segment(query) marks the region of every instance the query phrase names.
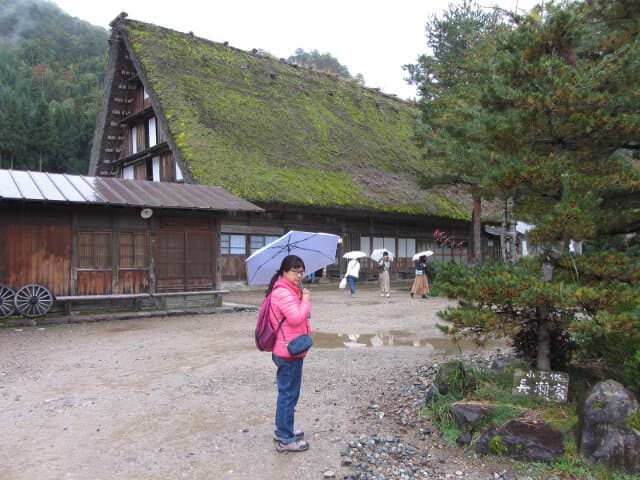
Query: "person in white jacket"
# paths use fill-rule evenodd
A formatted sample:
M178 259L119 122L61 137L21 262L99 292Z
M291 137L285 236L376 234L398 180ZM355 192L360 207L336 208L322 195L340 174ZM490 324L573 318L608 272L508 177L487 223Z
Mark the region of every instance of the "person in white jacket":
M346 276L350 286L351 296L355 296L355 280L359 277L360 263L358 259L351 259L348 264L346 272Z

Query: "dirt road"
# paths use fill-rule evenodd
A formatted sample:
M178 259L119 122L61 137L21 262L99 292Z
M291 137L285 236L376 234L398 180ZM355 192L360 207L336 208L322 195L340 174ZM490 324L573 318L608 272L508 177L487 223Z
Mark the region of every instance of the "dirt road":
M312 328L316 344L305 360L302 393L296 416L296 427L304 429L312 449L300 454L276 454L272 440L276 394L275 369L268 354L255 350L252 335L257 313L251 312L144 319L0 329L0 479L175 479L265 479L280 478L319 479L329 469L340 479L349 469L341 465L340 453L349 439L357 438L368 427L356 418L363 407L385 387L387 380L456 351L435 327L436 311L448 305L444 299L410 299L407 291L394 290L390 299L380 298L375 285L359 286L356 298L333 286L313 286ZM226 296L224 301L259 306L261 291L240 291Z

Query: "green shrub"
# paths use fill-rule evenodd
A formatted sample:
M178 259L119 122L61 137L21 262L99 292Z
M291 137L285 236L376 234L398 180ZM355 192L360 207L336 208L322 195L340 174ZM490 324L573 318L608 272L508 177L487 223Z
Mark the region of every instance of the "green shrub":
M495 435L489 442L488 447L490 452L496 455L500 456L504 456L508 455L509 451L508 447L504 444L501 436Z
M639 407L636 411L627 418L627 422L630 428L640 431L640 409Z

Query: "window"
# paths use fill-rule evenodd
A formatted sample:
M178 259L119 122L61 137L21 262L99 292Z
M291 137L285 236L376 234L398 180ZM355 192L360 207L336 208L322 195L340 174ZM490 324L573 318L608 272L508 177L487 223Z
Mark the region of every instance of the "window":
M184 263L185 237L184 232L162 232L157 236L156 256L157 254L156 267L156 275L159 280L163 280L177 278L183 278L185 267Z
M246 255L246 239L245 235L237 235L221 234L221 241L220 245L221 255Z
M370 254L371 250L370 251L371 246L370 241L370 237L366 236L361 236L360 239L360 250L365 253Z
M155 156L157 157L153 157L151 161L152 165L152 177L151 179L156 182L157 182L161 181L160 166L160 157Z
M137 130L135 126L134 126L130 128L131 146L131 153L134 154L138 152L137 137Z
M435 252L436 250L435 241L431 239L418 239L417 242L417 252L423 251L430 250Z
M123 178L125 179L129 179L133 180L135 178L134 173L134 167L132 166L128 166L123 168Z
M121 232L119 236L119 268L148 268L149 262L148 235L143 232Z
M193 277L210 275L212 271L212 260L213 260L211 244L212 244L211 234L207 232L203 233L189 232L186 239L186 255L187 271L188 275Z
M153 117L148 120L148 146L151 147L155 146L157 144L156 123L156 119L157 118Z
M385 249L395 254L395 237L373 237L373 249Z
M149 181L153 181L153 159L148 157L143 161L145 166L144 169L145 176L144 179Z
M105 270L111 268L112 260L112 251L111 232L102 232L80 231L78 234L78 268L92 270Z
M259 249L275 240L280 237L275 236L261 235L250 235L250 253L252 253Z
M397 256L400 258L411 258L416 252L416 240L412 238L411 239L407 238L398 238L398 252Z

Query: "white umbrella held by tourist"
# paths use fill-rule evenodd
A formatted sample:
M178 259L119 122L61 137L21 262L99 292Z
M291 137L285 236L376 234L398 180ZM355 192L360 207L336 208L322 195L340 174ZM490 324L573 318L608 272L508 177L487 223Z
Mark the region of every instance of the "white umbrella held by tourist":
M387 249L376 249L371 253L370 258L377 262L378 262L382 259L384 252L388 253L390 262L391 261L393 261L394 257L394 253Z
M361 251L352 251L345 253L342 258L349 259L356 259L368 257L368 256L365 252Z
M412 258L413 261L417 261L420 257L425 256L427 257L433 255L434 253L433 251L427 250L425 251L419 252L415 254Z
M246 259L248 285L267 285L280 266L283 259L289 255L296 255L304 261L306 272L313 272L335 262L336 258L336 253L339 236L325 233L304 232L293 230L256 251Z

